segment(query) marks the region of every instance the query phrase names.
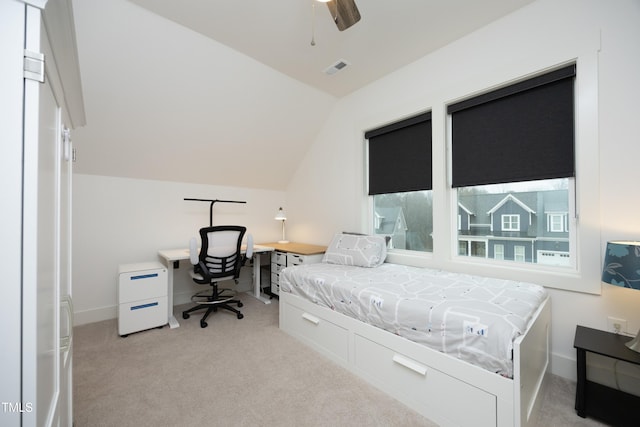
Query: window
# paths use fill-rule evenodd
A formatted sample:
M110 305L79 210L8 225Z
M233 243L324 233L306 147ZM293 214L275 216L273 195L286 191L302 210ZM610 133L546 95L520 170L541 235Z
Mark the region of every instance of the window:
M368 141L368 192L373 200L372 224L374 233L390 237L389 248L427 252L431 252L433 248L432 233L433 229L432 216L432 157L431 114L426 113L366 132L365 137Z
M484 241L471 241L471 256L478 257L486 257L486 242Z
M463 216L458 232L458 244L484 238L488 255L493 253L493 258L511 261L550 264L538 258L551 259L538 254L558 253L556 258L565 260L571 256L570 233L567 217L571 214L569 200L575 184L574 133L574 84L576 72L575 64L450 105L448 109L451 119L451 144L452 186L457 192L458 210L455 214ZM471 247L464 253L457 251L462 256L474 256Z
M509 214L505 214L507 215L502 215L502 231L520 231L520 219L519 215Z
M547 229L549 232L556 233L561 233L567 231L566 224L566 214L548 214Z
M433 248L432 232L433 228L432 219L432 190L384 194L373 196L374 210L374 216L379 219L373 233L389 236L389 249L399 249L428 252L432 252Z

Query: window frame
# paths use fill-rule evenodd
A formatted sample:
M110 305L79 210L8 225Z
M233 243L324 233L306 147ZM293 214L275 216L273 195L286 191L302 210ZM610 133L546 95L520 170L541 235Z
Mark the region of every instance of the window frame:
M501 214L501 231L518 232L520 231L520 214ZM508 223L508 227L506 226Z
M364 132L365 160L365 191L368 196L369 204L369 223L368 232L374 235L381 225L381 219L377 216L375 198L379 196L414 193L430 192L429 197L431 201L431 220L426 222L427 230L421 229L413 230L408 227L408 220L404 219L404 232L410 231L417 232L412 236L408 233L403 237L404 247L414 242L417 246L424 245L425 249L399 249L393 247L393 234L390 239L389 250L431 254L433 250L432 236L433 232L433 208L432 203L433 183L433 142L432 113L431 109L426 109L396 120L381 126L376 126ZM410 158L412 163L422 169L422 173L407 173L405 159L396 158L394 162L388 162L392 152L402 157L406 156ZM393 173L389 171L404 175L394 183L383 181ZM415 153L399 152L398 145L415 150ZM425 146L416 143L418 137L425 137L424 141L429 150L424 150ZM402 223L398 217L395 229L399 229ZM420 159L428 164L417 163ZM428 172L428 178L423 172Z
M566 217L567 219L567 214L563 213L547 213L547 232L552 233L562 233L568 231ZM555 217L559 219L559 222L556 224L554 222ZM559 229L554 229L554 225L559 225Z
M412 102L392 105L360 117L357 126L358 139L364 142L363 131L389 122L389 117L405 117L416 114L428 107L432 113L433 135L433 191L434 253L395 250L388 251L387 262L498 277L535 282L552 288L597 295L603 291L599 278L601 274L600 237L599 228L587 224L599 224L600 212L599 200L600 176L589 172L599 167L598 60L600 48L600 33L596 30L586 30L573 40L577 42L558 54L527 56L527 61L510 62L490 67L479 67L472 77L459 80ZM475 94L563 66L574 62L577 67L575 86L575 156L576 178L570 178L569 193L569 211L567 221L571 254L575 254L570 267L557 268L553 266L519 264L515 267L504 262L457 256L457 193L450 188L451 176L451 122L446 111L447 105ZM372 229L373 198L367 195L367 144L362 144L364 168L363 179L362 217L364 221L363 232Z
M577 61L568 61L567 63L561 64L510 80L471 94L460 96L446 106L447 140L448 190L451 201L450 205L459 203L457 188L453 187L453 114L463 108L467 100L481 99L486 95L477 95L482 93L489 94L495 91L499 94L508 93L510 87L527 87L529 83L522 82L533 81L546 74L559 76L574 67L575 71L575 77L573 77L573 106L574 124L573 139L574 151L573 166L574 171L579 170L579 164L585 157L578 158L580 151L575 148L579 142L580 130L577 122L582 112L578 98L580 91L580 82L582 70L578 65ZM527 263L526 269L533 272L566 274L567 270L571 274L578 273L577 237L578 233L577 229L576 182L576 172L571 176L566 177L569 181L568 197L569 201L569 213L573 215L571 227L567 224L569 239L570 266L558 267L553 271L537 263ZM473 257L461 255L456 252L451 251L452 261L465 263L469 262L476 263ZM487 262L488 268L494 268L499 265L507 265L515 261L509 260L495 260L490 257L491 261ZM517 230L513 227L503 228L502 231L508 232L518 232L522 229L521 218ZM501 215L500 225L504 227L504 220ZM456 239L459 234L459 230L455 230ZM559 73L554 73L559 70L565 70ZM450 107L455 104L454 108Z

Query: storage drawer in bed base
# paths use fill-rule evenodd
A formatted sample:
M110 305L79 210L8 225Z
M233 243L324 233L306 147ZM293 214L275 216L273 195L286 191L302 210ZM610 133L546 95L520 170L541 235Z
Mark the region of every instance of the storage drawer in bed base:
M284 316L284 322L289 325L287 332L329 357L347 363L349 358L349 339L348 330L330 321L312 314L297 306L293 305L289 305L286 311L281 311L281 316Z
M530 412L535 403L547 365L544 361L521 360L531 353L531 348L545 348L548 355L548 328L550 321L550 305L546 300L536 314L536 321L529 332L514 343L519 365L536 365L532 372L522 375L516 366L516 370L523 378L508 379L445 354L428 348L287 293L280 293L280 328L423 415L442 426L474 426L523 427L528 424ZM519 349L522 345L525 354Z
M355 334L354 365L359 374L379 388L383 388L399 400L405 402L413 402L413 406L422 407L421 413L438 414L448 414L437 419L432 414L431 419L442 425L446 424L464 426L496 426L496 397L493 395L434 369L405 355Z

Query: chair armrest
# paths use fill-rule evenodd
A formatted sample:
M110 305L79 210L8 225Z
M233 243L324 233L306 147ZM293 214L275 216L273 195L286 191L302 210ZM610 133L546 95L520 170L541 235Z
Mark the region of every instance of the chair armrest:
M194 271L202 276L205 281L210 282L212 279L210 272L204 263L205 262L199 261L197 265L195 266L194 267Z

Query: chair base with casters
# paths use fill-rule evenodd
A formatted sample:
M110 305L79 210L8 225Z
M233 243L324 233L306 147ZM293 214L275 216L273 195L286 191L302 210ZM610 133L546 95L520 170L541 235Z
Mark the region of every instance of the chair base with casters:
M209 315L213 312L217 312L218 309L224 309L235 313L238 319L242 319L244 317L242 313L230 304L234 304L240 309L244 304L239 300L233 298L237 295L236 291L229 289L218 289L217 284L213 283L211 292L204 291L196 294L191 297L191 301L197 304L197 305L187 310L183 311L182 315L183 319L189 319L192 312L205 309L207 310L199 322L202 329L208 326L206 321Z

